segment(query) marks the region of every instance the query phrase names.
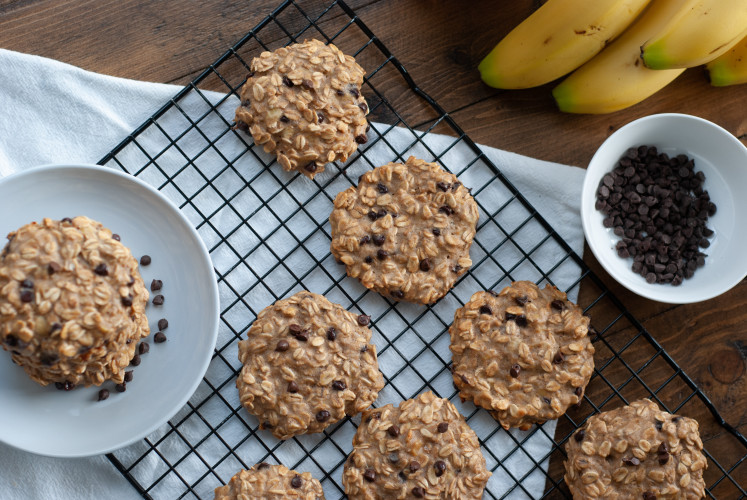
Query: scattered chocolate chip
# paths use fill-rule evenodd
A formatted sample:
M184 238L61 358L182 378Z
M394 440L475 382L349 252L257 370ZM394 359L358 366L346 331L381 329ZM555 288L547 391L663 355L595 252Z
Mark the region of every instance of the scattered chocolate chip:
M55 273L60 271L62 268L60 264L54 261L52 261L48 264L47 269L47 271L49 275L51 275Z
M167 339L166 335L162 332L158 331L154 336L154 342L157 343L162 343L166 341Z
M347 387L346 383L345 382L341 380L336 380L338 381L333 381L332 386L333 389L338 391L342 391L346 389Z
M129 370L125 372L124 379L125 382L130 382L132 381L134 376L134 372L131 370Z
M327 338L328 340L333 341L336 339L336 331L334 327L329 327L327 331Z
M440 207L438 211L447 215L448 216L452 215L454 212L454 210L450 207L448 205L444 205Z
M150 256L148 255L143 255L140 260L140 265L145 266L147 266L151 264L152 260Z
M368 107L366 103L364 102L360 103L358 103L358 107L362 110L364 114L367 114L368 112Z
M440 236L441 234L441 230L438 228L434 228L433 227L432 232L435 236Z
M102 389L98 392L98 396L97 400L100 401L107 400L110 394L108 390L106 389Z
M520 365L516 364L513 364L510 369L509 373L512 378L516 378L519 376L521 369Z
M363 345L360 350L361 353L363 353L367 352L368 348L368 346L367 345Z
M349 89L349 93L356 98L358 98L360 95L360 90L354 87L352 87Z
M273 429L274 427L271 423L267 422L263 422L260 424L260 428L265 430L269 429Z
M581 398L583 394L583 389L580 387L576 387L574 391L574 393L577 397Z
M316 420L321 423L326 421L330 418L330 414L329 411L325 410L320 410L316 415Z
M399 427L395 424L394 424L387 429L387 433L392 437L397 437L400 435L400 431Z
M322 112L318 111L317 110L317 115L318 123L323 123L325 119L325 115Z
M662 422L656 421L654 422L655 428L659 431L663 430L662 429Z
M579 442L583 441L583 440L585 436L585 429L579 429L574 436L575 441Z
M297 393L299 389L299 388L298 384L294 381L290 381L292 382L289 382L287 389L289 393Z
M391 292L391 295L395 298L399 300L403 299L404 297L404 292L401 290L396 290Z
M94 269L94 273L100 276L107 276L108 274L108 268L106 264L104 263L99 263Z
M257 470L261 470L269 467L269 464L268 464L264 462L261 462L255 466Z
M398 462L400 458L398 453L397 452L393 452L388 455L388 458L391 463L396 463Z
M282 81L284 85L290 88L294 87L294 84L287 76L283 76Z
M164 318L162 318L158 320L157 325L159 330L164 330L168 328L168 320Z
M354 139L356 143L360 144L364 144L368 142L367 136L365 134L356 135Z
M306 171L311 172L312 172L316 171L317 167L316 163L312 162L311 162L304 166Z
M66 218L61 219L61 222L66 223L72 223L72 219L68 217L64 217Z
M153 279L150 286L151 291L157 291L162 289L163 285L163 284L162 280L154 279Z
M130 295L122 297L121 298L121 304L126 307L128 307L132 306L133 302L132 296Z
M302 484L303 484L303 480L300 475L296 475L291 479L290 483L292 488L297 489L301 488Z
M417 498L424 498L425 496L425 490L421 487L414 487L411 491L413 496Z
M149 351L149 344L146 342L141 342L138 347L138 353L142 355L148 353Z
M414 460L409 463L409 469L411 473L415 472L421 468L421 464L417 461Z
M343 90L339 89L338 90L337 88L336 93L339 96L343 96L344 94Z
M369 264L373 263L374 259L373 257L369 255L364 258L364 261Z
M443 433L447 432L449 425L447 422L442 422L438 424L437 429L439 433Z
M452 268L452 272L457 273L461 272L463 268L461 265L457 264Z
M651 491L647 491L643 493L643 500L656 500L656 494Z
M282 114L279 120L284 123L288 123L290 121L287 116L283 115Z
M426 259L421 260L419 266L420 270L424 272L426 272L430 271L431 267L431 263L429 258L424 258Z
M152 303L157 306L163 305L164 301L164 296L160 294L158 294L153 298Z
M451 185L447 183L443 182L437 182L436 185L436 187L440 190L445 192L449 190L451 187Z
M32 290L28 289L21 289L20 294L20 298L21 302L28 303L32 302L34 299L34 294Z
M374 482L376 479L376 473L374 470L369 468L368 470L367 468L363 474L364 479L369 482Z
M115 386L116 391L121 393L126 391L126 384L124 381L123 383L117 384Z
M60 383L61 382L56 382L55 384L56 388L65 391L70 391L74 389L76 385L69 381L67 381ZM60 384L59 386L57 385Z
M557 351L559 352L556 352L553 358L553 363L556 364L560 364L564 361L564 357L562 353L563 352Z
M481 314L492 315L492 311L490 307L487 305L482 305L481 307L480 305L479 312Z
M381 246L385 243L386 239L384 235L382 234L374 234L372 238L373 243L377 246Z
M403 470L398 473L398 477L401 479L399 480L403 482L407 481L407 477L404 472L404 470Z
M381 249L377 251L377 258L380 260L385 260L388 256L389 258L389 253L385 250Z
M379 183L378 182L377 187L378 192L384 194L388 192L388 187L381 183Z
M622 463L626 465L632 466L636 466L640 465L640 461L638 458L633 456L634 457L625 457L622 459Z
M290 347L288 342L285 340L280 340L277 344L275 350L275 351L282 352L287 351Z
M367 213L367 217L372 221L375 221L377 218L377 212L373 210L371 210Z
M57 361L58 361L59 357L56 353L42 353L40 357L40 361L43 365L48 366L49 366L53 364Z
M302 85L306 88L310 90L312 90L314 89L314 85L312 81L308 79L304 79L302 82Z
M4 341L7 345L11 347L15 347L18 345L19 341L17 337L11 334L10 334L6 336Z
M561 311L565 308L565 305L563 301L559 300L553 300L551 303L551 307L554 309Z
M371 241L371 237L368 235L364 235L364 236L360 238L359 243L360 246L367 244Z
M520 327L524 327L527 326L527 321L526 316L522 314L523 315L517 315L515 319L516 324Z
M447 467L445 462L443 460L439 460L434 463L435 473L437 477L438 477L442 476L445 471Z
M551 400L550 399L546 397L542 397L543 402L544 402L549 405L551 404Z
M130 365L135 366L139 366L141 362L141 358L139 354L137 353L136 352L130 362Z
M301 326L297 324L293 324L289 325L289 333L294 336L298 334L303 330Z
M359 325L364 326L365 326L369 325L370 321L370 316L362 314L357 317L357 321Z

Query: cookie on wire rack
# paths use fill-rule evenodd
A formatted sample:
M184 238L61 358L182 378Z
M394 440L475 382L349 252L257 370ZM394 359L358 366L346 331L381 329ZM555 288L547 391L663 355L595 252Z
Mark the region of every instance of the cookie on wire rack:
M593 355L595 351L588 336L590 318L584 316L581 308L567 299L566 294L549 284L543 290L530 281L518 281L499 292L478 292L462 307L455 312L454 321L450 328L453 380L460 393L460 397L486 409L506 428L518 427L526 431L533 424L557 418L564 414L569 406L580 402L594 368Z
M215 500L247 500L251 499L274 500L290 499L305 500L325 500L321 483L308 472L300 473L289 469L282 465L271 465L264 463L260 463L247 470L242 470L232 477L228 484L215 489Z
M286 439L299 434L319 432L348 415L352 416L369 407L384 384L383 376L379 371L375 345L370 343L371 335L368 316L355 314L317 294L302 290L287 299L278 301L261 311L247 333L247 338L239 342L239 359L243 365L236 383L242 405L260 420L261 428L269 430L279 439Z
M565 480L575 499L641 499L645 500L664 499L696 500L704 497L705 491L703 472L708 463L702 452L702 442L699 434L697 421L660 410L657 404L647 399L642 399L625 406L590 417L584 427L578 430L566 443Z
M388 163L362 175L357 186L348 188L337 195L330 218L332 242L331 251L335 258L346 266L348 275L357 279L366 287L395 300L426 304L435 302L448 292L473 263L468 253L475 235L479 214L477 205L468 190L457 178L434 163L429 163L411 156L405 163Z
M296 170L311 178L324 170L326 164L335 161L345 162L358 146L367 142L367 121L368 107L360 90L365 72L353 57L342 53L336 46L316 40L307 41L280 48L272 52L264 52L250 63L251 71L240 93L241 102L235 113L236 127L250 132L255 142L264 147L265 152L274 153L285 170Z
M395 407L391 404L364 412L360 425L353 440L353 450L346 461L343 474L343 485L350 500L367 500L417 498L452 499L456 500L481 499L484 489L491 474L488 470L476 435L452 403L430 392L426 392Z

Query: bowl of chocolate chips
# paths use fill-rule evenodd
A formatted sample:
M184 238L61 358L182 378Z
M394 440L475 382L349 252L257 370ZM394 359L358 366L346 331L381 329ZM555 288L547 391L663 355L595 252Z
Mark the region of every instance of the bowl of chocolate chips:
M677 304L697 302L713 298L729 290L747 276L747 148L733 135L719 126L702 118L681 114L656 114L630 122L609 136L596 152L588 166L582 192L582 224L589 247L603 268L624 287L641 296L661 302Z

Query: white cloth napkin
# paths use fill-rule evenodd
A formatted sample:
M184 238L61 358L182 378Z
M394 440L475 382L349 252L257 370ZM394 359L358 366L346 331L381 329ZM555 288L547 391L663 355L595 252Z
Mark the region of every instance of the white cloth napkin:
M95 163L180 90L175 86L122 79L88 72L56 61L0 49L0 155L0 178L37 165L53 163ZM120 499L139 498L134 490L104 456L85 459L56 459L32 455L0 443L0 497L4 499L97 499L103 496ZM578 168L545 162L484 146L484 151L579 255L583 250L583 236L579 217L580 194L584 171ZM516 453L492 476L490 488L499 493L514 484L504 470L520 477L528 470L526 457ZM536 460L549 452L549 442L538 432L524 448ZM539 470L524 480L523 486L533 497L539 497L544 489L545 477ZM499 458L514 444L501 432L488 444ZM406 130L387 131L387 140L394 145L408 145L412 138ZM426 142L436 150L452 143L452 138L429 134ZM449 161L457 163L461 155L474 156L461 144L449 152ZM158 498L174 498L181 494L183 490L165 491L161 487ZM575 276L564 276L561 267L558 280L571 283ZM549 422L543 427L550 436L554 433L554 422ZM386 151L370 151L369 157L380 155L385 162ZM525 493L514 490L512 498L527 498ZM218 100L222 95L208 93L210 99ZM374 125L378 131L387 130L386 126ZM472 426L482 425L478 418Z

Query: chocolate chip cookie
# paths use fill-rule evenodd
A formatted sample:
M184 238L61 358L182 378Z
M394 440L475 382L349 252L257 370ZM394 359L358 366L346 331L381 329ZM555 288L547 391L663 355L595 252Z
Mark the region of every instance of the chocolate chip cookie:
M0 254L0 344L35 382L44 385L55 383L59 388L70 389L77 385L99 385L108 380L121 383L139 340L150 332L145 312L148 294L138 270L137 262L128 249L100 223L83 216L56 221L46 218L40 223L32 222L9 234L9 240Z
M533 424L556 418L564 414L568 407L580 401L593 371L594 348L588 338L589 318L584 316L581 308L568 300L565 293L548 284L542 291L533 282L519 281L499 292L476 292L470 301L456 311L453 323L450 328L453 378L462 398L486 409L506 428L517 427L526 430Z
M247 338L239 342L239 359L244 365L237 380L240 400L248 412L259 417L261 428L270 430L278 439L286 439L295 435L320 431L348 415L355 415L371 405L384 385L383 375L379 372L375 346L370 342L369 317L352 313L314 293L302 291L287 299L281 300L262 310L247 333Z
M280 465L269 465L265 463L261 463L254 466L249 470L243 470L233 476L228 484L215 489L215 500L246 500L251 499L274 500L288 499L309 500L324 500L323 490L320 482L311 476L309 472L299 473Z
M364 412L360 425L353 440L353 449L344 467L343 484L348 498L371 500L413 498L480 499L491 473L487 470L477 437L453 404L436 396L431 392L426 392L395 407L391 404Z
M698 430L698 423L692 419L671 414L659 409L658 405L646 398L622 407L590 417L585 426L577 431L566 443L568 458L565 463L565 480L575 499L684 499L691 500L703 498L705 491L703 472L707 464Z
M344 54L332 44L326 45L318 40L309 40L264 53L251 61L251 71L240 93L241 103L234 114L238 129L249 130L256 144L263 145L266 152L276 154L278 162L287 170L296 170L311 178L324 170L326 164L338 160L343 162L362 144L366 143L368 107L360 90L365 72L352 57Z
M331 251L335 258L345 265L349 276L359 279L364 286L392 299L425 304L433 303L447 293L472 264L469 254L479 215L477 205L469 192L454 175L436 165L410 156L405 164L389 163L362 175L357 187L351 187L337 195L330 218L332 240Z

